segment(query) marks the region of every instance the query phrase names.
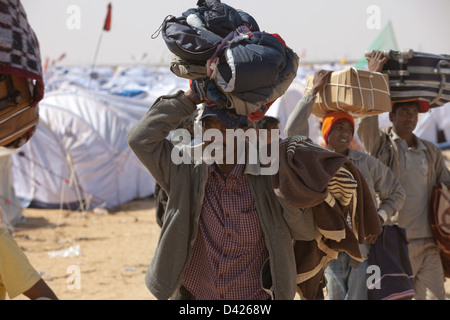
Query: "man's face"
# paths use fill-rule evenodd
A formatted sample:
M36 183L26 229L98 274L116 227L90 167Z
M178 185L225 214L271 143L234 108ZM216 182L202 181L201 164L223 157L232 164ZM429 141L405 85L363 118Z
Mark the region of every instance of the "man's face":
M338 153L345 153L347 150L353 138L353 128L351 124L347 121L342 121L344 122L339 123L331 130L329 134L327 143L328 149Z
M238 145L237 147L236 138L233 144L233 150L227 150L227 134L226 130L229 129L235 130L239 128L235 127L237 128L232 128L228 127L223 123L221 121L214 117L207 117L202 120L203 124L203 134L204 134L206 130L212 129L216 129L220 131L222 135L222 142L224 150L223 151L224 161L225 163L225 158L227 154L227 152L232 152L237 155L237 151ZM207 146L212 143L216 139L212 138L211 141L205 141L205 146Z
M389 114L390 121L392 122L394 129L398 135L406 134L411 134L415 130L418 120L419 111L419 107L415 104L405 104L397 107L396 111Z

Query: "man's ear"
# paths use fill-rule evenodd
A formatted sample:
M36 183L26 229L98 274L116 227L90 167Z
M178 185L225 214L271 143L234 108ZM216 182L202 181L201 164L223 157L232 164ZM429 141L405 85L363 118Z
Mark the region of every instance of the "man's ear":
M394 121L395 114L393 112L389 112L389 119L391 122L395 122Z

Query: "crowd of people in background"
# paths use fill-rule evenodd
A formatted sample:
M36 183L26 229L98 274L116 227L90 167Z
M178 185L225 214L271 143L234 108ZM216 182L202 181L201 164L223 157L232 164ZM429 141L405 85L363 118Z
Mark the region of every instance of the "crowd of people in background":
M256 166L247 162L240 164L220 162L207 165L197 164L178 166L171 164L170 155L174 145L165 138L176 128L181 120L197 110L197 105L206 102L197 96L194 88L163 97L154 104L147 115L129 133L129 144L164 190L168 200L157 219L163 228L161 239L146 276L146 285L158 299L178 298L185 299L292 299L297 291L295 276L295 258L292 251L292 241L311 241L317 234L312 226L309 234L301 229L298 209L294 210L274 193L270 180ZM394 104L389 116L392 126L382 131L378 125L378 115L359 119L357 132L354 118L348 113L340 111L327 114L323 119L321 127L324 148L350 159L360 171L369 188L381 225L396 225L406 231L409 259L413 272L415 299L445 299L444 283L445 279L438 248L431 233L428 218L428 208L432 186L440 182L450 186L450 176L441 152L435 145L419 138L413 133L420 113L427 112L415 101ZM324 277L329 299L368 299L367 272L370 247L377 238L377 234L368 236L359 247L362 259L357 261L343 251L326 265ZM232 109L205 109L200 117L204 130L216 129L223 133L224 148L233 148L225 134L227 129L278 129L279 119L267 116L255 123L250 123L245 117L234 114ZM316 95L326 84L330 71L321 70L315 74L314 89L299 101L286 124L286 136L309 136L308 121ZM380 72L386 58L379 52L375 52L369 59L369 71ZM359 151L350 147L357 133L362 145ZM189 185L180 186L176 181L190 181ZM302 219L308 218L307 210L303 210ZM160 220L162 212L166 217Z

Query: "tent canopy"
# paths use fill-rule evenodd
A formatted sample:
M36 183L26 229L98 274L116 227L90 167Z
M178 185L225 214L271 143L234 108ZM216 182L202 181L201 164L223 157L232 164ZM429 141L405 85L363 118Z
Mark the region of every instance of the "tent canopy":
M105 67L97 68L93 71L85 67L57 67L46 73L46 95L39 105L40 122L35 134L31 140L20 149L20 153L12 156L15 193L25 206L56 208L62 207L88 209L99 207L110 208L134 199L153 195L155 182L152 176L137 158L128 145L126 137L130 129L141 119L158 96L187 88L188 82L172 75L169 70L139 66L115 68Z
M136 101L131 105L121 97L107 96L78 89L73 92L50 92L40 104L40 122L34 138L20 150L20 154L13 156L14 186L18 197L32 202L34 206L41 207L77 206L96 207L112 207L133 199L152 195L154 190L154 180L147 170L140 162L128 146L126 138L128 131L148 110L148 103L140 104Z

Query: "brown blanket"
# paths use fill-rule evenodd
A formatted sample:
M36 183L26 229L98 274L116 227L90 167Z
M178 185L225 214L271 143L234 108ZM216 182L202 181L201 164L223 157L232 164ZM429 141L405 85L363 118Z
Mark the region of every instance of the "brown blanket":
M450 224L447 223L450 217L449 205L450 201L450 187L445 186L443 183L437 183L432 189L431 201L430 202L429 219L431 228L434 239L440 250L440 255L444 271L445 278L450 278Z
M343 156L323 148L313 143L309 138L301 136L288 137L280 143L279 164L280 164L278 173L272 177L272 183L276 194L298 208L303 208L312 207L324 201L328 195L327 185L337 171L347 159Z
M351 161L342 156L315 145L308 139L304 137L289 137L280 144L280 172L272 177L275 193L293 205L301 208L312 207L316 224L321 234L318 238L312 241L296 241L294 248L297 266L297 274L298 292L303 299L314 299L317 295L321 278L326 265L331 259L336 259L339 252L344 251L357 261L363 261L358 247L368 235L378 235L381 231L381 226L377 211L366 182L358 170Z

